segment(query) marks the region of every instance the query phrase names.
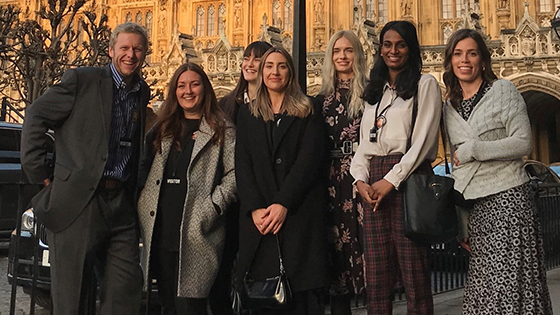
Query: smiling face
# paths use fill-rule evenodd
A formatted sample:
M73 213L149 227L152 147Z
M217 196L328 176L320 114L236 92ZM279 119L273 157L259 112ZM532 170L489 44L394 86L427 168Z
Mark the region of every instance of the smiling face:
M405 67L409 57L409 49L407 44L405 41L397 31L391 29L386 32L383 37L383 42L381 48L381 55L390 72L400 73L401 70Z
M188 70L180 75L177 82L176 96L179 105L183 110L186 119L199 119L201 116L201 106L203 98L204 89L202 83L202 79L199 74L194 71Z
M263 82L269 91L280 93L284 91L288 83L289 78L289 69L287 61L285 57L281 53L277 52L272 52L274 53L270 53L264 62L263 71L262 69Z
M123 78L126 83L129 83L135 73L137 73L143 64L145 57L147 48L144 43L143 37L141 35L134 33L123 33L118 34L114 47L109 47L109 55L116 70Z
M335 43L333 47L333 52L332 59L338 79L348 79L353 77L354 48L349 40L344 37L340 37Z
M461 84L476 84L483 80L481 71L482 65L482 58L477 44L475 40L469 37L458 42L453 51L451 62L453 72Z
M255 57L254 53L252 51L249 56L245 56L243 59L242 66L242 70L243 76L246 81L250 83L255 83L257 79L258 75L258 68L261 61L261 57Z

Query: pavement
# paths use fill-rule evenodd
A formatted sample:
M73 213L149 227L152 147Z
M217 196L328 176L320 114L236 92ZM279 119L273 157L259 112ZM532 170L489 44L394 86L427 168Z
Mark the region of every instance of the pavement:
M434 295L434 315L460 315L463 296L463 290L460 289ZM7 259L6 254L0 251L0 315L9 314L11 286L7 282L6 276ZM547 278L548 286L553 306L554 314L560 315L560 267L547 272ZM30 309L29 296L21 291L21 288L19 288L16 301L16 315L28 315ZM393 315L406 315L406 301L400 301L394 303ZM360 307L352 310L352 315L367 315L365 307ZM35 315L46 315L50 312L36 305L35 311Z
M461 309L464 289L458 289L434 295L434 315L461 315ZM560 267L547 271L547 282L553 307L553 314L560 314ZM406 315L406 301L400 301L394 303L393 315ZM353 309L352 314L355 315L366 315L367 313L364 307Z

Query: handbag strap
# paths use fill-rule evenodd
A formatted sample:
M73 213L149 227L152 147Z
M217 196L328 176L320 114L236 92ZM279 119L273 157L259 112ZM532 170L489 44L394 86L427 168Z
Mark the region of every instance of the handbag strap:
M283 263L283 259L282 257L280 243L278 234L275 235L278 252L279 264L280 274L285 274L285 269ZM249 268L246 273L245 275L246 277L249 273L254 261L256 255L256 251L251 261Z
M277 233L276 235L276 240L278 252L279 258L280 273L283 274L285 273L281 251L280 243L279 241L279 237Z
M447 152L446 129L444 123L444 106L442 106L442 114L440 118L440 130L442 137L442 141L444 150L445 172L448 176L451 172L448 163ZM413 97L414 97L412 111L412 118L410 136L408 137L406 151L410 150L411 145L411 141L414 130L416 120L418 111L418 102L417 93L415 93Z
M445 113L445 104L443 104L442 108L442 112L440 120L440 130L444 152L445 172L448 176L449 175L451 174L447 157L447 146L448 142L447 135L447 131L445 125L445 121L444 117Z

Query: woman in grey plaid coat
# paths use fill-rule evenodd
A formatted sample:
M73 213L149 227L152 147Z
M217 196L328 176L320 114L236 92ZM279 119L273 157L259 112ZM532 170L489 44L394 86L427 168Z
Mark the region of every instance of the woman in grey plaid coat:
M159 295L162 303L164 314L206 314L207 299L219 269L225 238L225 212L234 200L236 191L234 165L235 130L223 111L218 107L216 97L207 76L197 64L188 63L181 66L172 77L167 98L159 113L157 122L146 137L146 151L142 174L146 180L139 201L138 210L144 248L141 260L146 283L152 278L157 279Z

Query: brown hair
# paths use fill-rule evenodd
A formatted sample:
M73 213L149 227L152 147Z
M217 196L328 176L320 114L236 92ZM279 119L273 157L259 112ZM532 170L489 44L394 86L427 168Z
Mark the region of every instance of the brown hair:
M214 132L213 141L223 144L228 119L226 115L218 105L214 91L207 75L199 65L190 62L182 65L175 71L170 81L167 96L158 113L158 117L153 128L154 138L153 145L156 152L161 152L161 143L163 139L172 138L175 146L180 147L180 140L185 128L185 118L183 110L179 105L176 94L177 86L179 77L186 71L194 71L200 76L203 88L203 96L201 102L201 112L203 117Z
M481 74L482 78L485 82L489 83L497 79L497 77L491 67L491 56L487 46L483 38L476 30L468 29L460 29L453 34L449 39L445 49L445 58L443 63L444 69L443 79L446 89L445 99L450 100L452 105L456 108L463 98L461 87L458 79L453 71L452 60L454 50L457 44L462 40L467 38L471 38L476 42L481 58Z

